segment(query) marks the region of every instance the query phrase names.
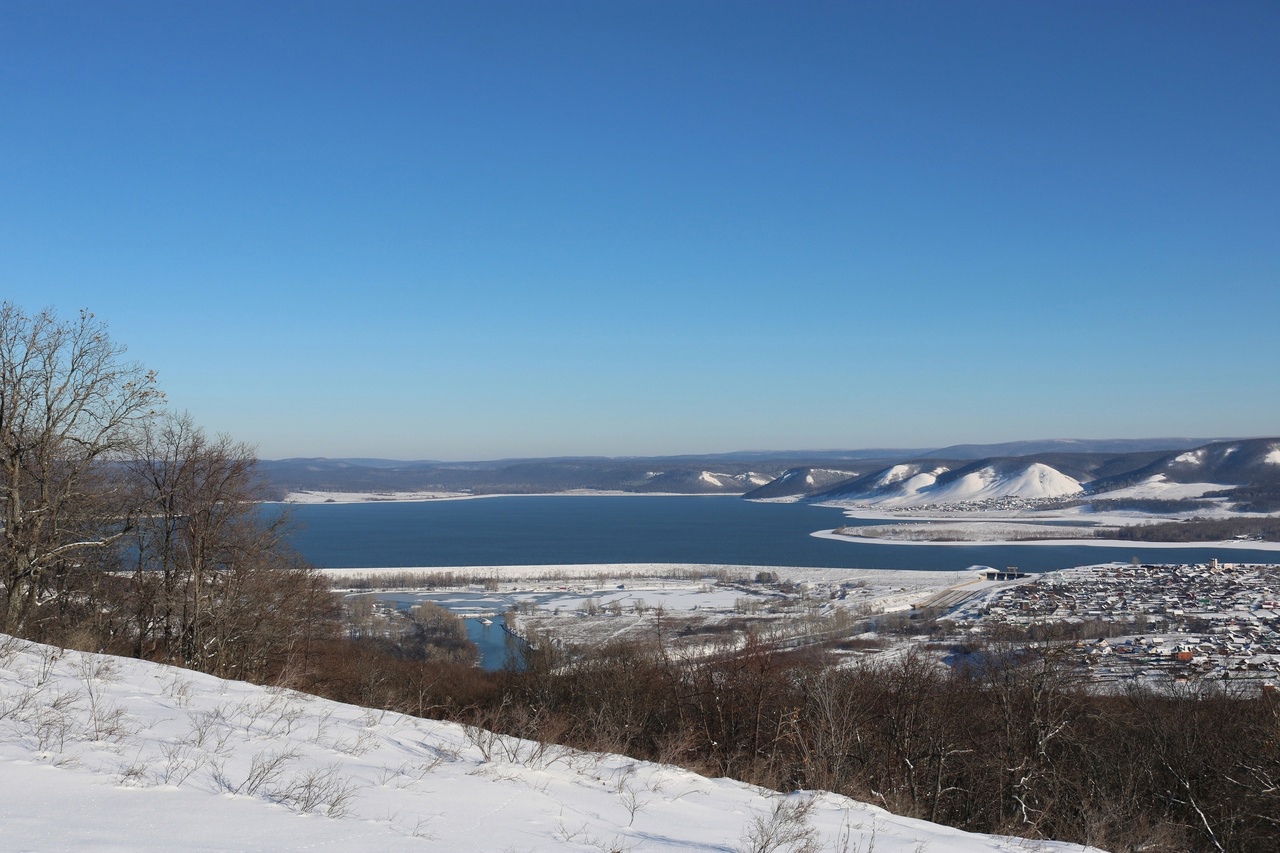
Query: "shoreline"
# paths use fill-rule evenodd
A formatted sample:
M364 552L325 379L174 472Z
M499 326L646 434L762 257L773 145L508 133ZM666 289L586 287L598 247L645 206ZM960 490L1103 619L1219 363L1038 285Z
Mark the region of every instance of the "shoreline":
M413 503L519 497L741 497L744 493L682 493L660 492L633 492L614 490L575 489L555 492L531 493L506 493L478 494L455 492L323 492L304 490L287 493L284 499L264 502L287 505L307 505L385 503Z
M942 581L976 573L980 567L975 566L954 570L918 569L799 567L736 564L686 563L595 563L591 564L554 564L455 566L379 567L339 567L314 569L320 575L334 580L357 579L371 575L411 575L426 578L435 575L503 575L522 580L567 577L591 578L624 574L630 576L660 576L683 572L701 572L703 577L711 577L723 572L751 575L765 571L792 580L813 580L817 581L873 579L902 583L910 581Z
M1280 551L1280 542L1226 540L1210 542L1165 542L1119 539L1079 538L1011 540L1005 539L944 540L940 541L882 538L836 533L834 529L814 531L811 537L865 544L879 544L913 546L972 546L976 547L1005 546L1083 546L1120 548L1124 547L1177 549L1212 548L1246 550Z

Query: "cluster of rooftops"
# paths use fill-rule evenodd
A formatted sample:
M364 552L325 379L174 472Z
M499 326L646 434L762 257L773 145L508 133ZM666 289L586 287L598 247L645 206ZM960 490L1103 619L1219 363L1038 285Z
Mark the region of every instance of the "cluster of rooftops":
M1180 678L1250 676L1267 682L1280 681L1280 565L1224 564L1215 560L1207 564L1137 565L1112 564L1068 569L1037 576L987 595L966 621L979 628L1002 624L1025 627L1061 623L1081 638L1070 647L1077 662L1101 680L1160 676Z

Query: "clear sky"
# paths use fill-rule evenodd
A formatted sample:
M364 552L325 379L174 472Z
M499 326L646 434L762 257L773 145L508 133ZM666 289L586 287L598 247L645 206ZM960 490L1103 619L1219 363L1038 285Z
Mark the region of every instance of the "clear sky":
M1055 437L1240 436L1280 434L1280 3L1083 0L1056 2L706 2L698 0L379 2L53 2L0 3L0 296L28 309L93 310L135 359L156 370L172 405L208 428L256 444L262 455L466 459L573 454L640 455L760 449L911 447Z

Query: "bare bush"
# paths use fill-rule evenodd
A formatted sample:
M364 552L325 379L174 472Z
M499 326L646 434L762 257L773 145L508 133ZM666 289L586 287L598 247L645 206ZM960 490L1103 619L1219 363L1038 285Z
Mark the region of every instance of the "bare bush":
M243 780L235 784L225 773L223 763L213 764L213 779L218 788L229 793L253 796L260 791L265 792L277 783L285 772L288 765L300 756L296 748L277 751L265 750L254 755L251 759L249 770Z
M636 765L631 765L618 773L615 782L615 789L623 806L627 810L629 817L628 826L633 825L637 813L641 811L652 801L654 790L649 784L642 782L636 778Z
M359 787L356 783L340 774L338 764L321 768L312 768L296 773L283 784L275 787L267 794L268 798L300 813L312 813L323 807L327 816L335 819L343 817L349 813Z
M209 711L196 712L190 715L190 731L181 742L204 752L216 755L223 755L229 753L234 732L228 722L222 708L215 708Z
M6 667L10 665L20 653L27 650L29 643L17 637L7 634L0 634L0 667Z
M187 708L190 704L192 698L194 686L190 679L184 676L181 671L174 669L162 683L163 694L171 699L177 708Z
M812 799L778 798L774 802L769 815L756 815L744 831L737 853L819 853L820 843L817 831L809 824L813 803Z
M159 784L179 787L192 775L207 763L208 759L206 753L188 743L179 742L161 745L161 752L164 762L157 774L157 780Z
M81 654L74 667L84 688L82 694L88 705L87 727L93 741L122 741L136 730L129 723L124 709L109 701L104 694L102 688L118 676L119 668L115 662L104 656Z
M74 739L79 727L76 717L76 704L79 700L79 694L75 692L56 694L49 700L35 707L28 720L28 729L34 736L38 752L60 754L65 752L68 739Z

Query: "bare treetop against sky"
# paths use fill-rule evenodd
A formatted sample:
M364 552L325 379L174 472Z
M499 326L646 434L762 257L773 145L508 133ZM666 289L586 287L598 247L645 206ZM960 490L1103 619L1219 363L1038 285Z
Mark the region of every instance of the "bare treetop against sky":
M0 12L0 295L31 311L92 309L196 421L257 445L265 457L305 455L455 458L569 454L655 454L761 448L916 446L1029 438L1256 435L1280 431L1280 6L1273 2L631 2L6 2Z

